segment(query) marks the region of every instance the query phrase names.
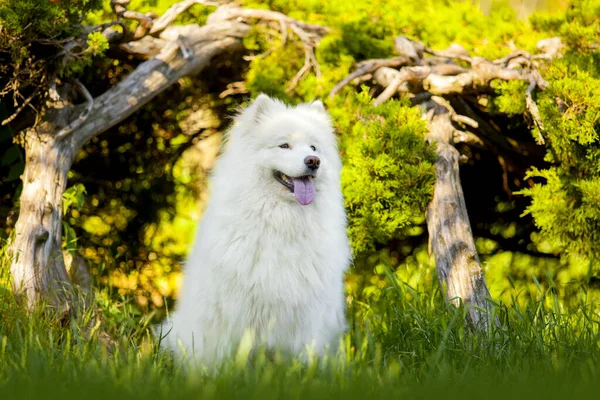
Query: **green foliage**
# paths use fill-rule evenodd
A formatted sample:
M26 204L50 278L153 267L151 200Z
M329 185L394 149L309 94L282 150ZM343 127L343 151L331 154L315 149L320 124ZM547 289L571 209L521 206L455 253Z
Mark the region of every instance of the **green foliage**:
M30 39L43 37L48 38L76 33L79 28L79 22L82 16L100 6L102 0L66 0L54 1L32 0L0 0L0 24L9 35L22 35Z
M544 28L561 35L566 44L565 56L552 64L545 74L550 83L548 88L538 96L540 112L545 127L548 144L546 160L553 164L549 168L541 170L534 169L529 176L542 179L534 186L521 192L532 200L526 211L532 215L543 237L566 256L572 254L586 257L595 261L589 273L597 273L600 241L600 215L598 211L600 187L600 114L600 71L597 52L592 45L600 40L600 33L597 28L599 1L582 1L573 3L572 7L564 15L547 18L541 16L533 18L534 26Z
M406 233L405 229L422 219L425 208L431 199L435 177L434 165L435 154L425 140L427 128L418 111L403 101L390 101L379 107L373 107L371 97L365 92L346 98L345 108L354 110L352 114L342 116L340 112L336 115L338 124L345 125L343 140L345 166L342 175L342 184L349 221L349 233L354 250L358 252L374 249L376 244L386 243Z
M86 68L91 66L94 59L96 57L102 56L109 47L106 37L99 32L93 32L88 34L86 43L87 47L69 62L64 70L60 72L66 76L82 74Z
M253 60L250 68L246 77L247 82L247 86L251 93L264 93L277 98L287 98L286 85L293 76L302 66L302 52L296 42L295 45L291 45L275 48L272 54L267 57L258 57ZM258 35L260 31L255 30L254 34L250 36L247 42L249 42ZM257 45L258 50L265 48L257 43L251 43L251 45ZM276 63L272 61L276 59L280 61Z
M532 199L531 205L527 208L527 212L532 214L536 223L542 234L554 244L558 250L564 251L566 255L571 254L581 254L587 257L595 257L600 243L600 216L599 201L600 179L596 178L574 182L569 182L571 177L560 168L553 168L543 171L534 170L528 176L545 178L545 182L521 192Z
M79 183L66 189L63 195L63 215L66 215L68 211L73 208L80 211L83 206L85 201L86 190L83 184Z
M84 205L86 192L85 186L79 183L67 188L63 194L63 215L66 215L72 208L76 212L80 211ZM71 254L75 254L77 250L77 237L74 229L64 218L62 222L63 234L63 244L65 249Z
M503 82L497 82L496 87L498 95L493 100L498 112L510 115L524 115L526 108L525 92L528 86L525 82L519 81L505 81Z
M50 46L52 41L58 41L69 36L77 35L81 28L80 21L82 16L100 6L102 0L67 0L55 1L33 0L0 0L0 27L2 27L2 35L0 35L0 50L9 52L13 63L18 64L25 62L25 59L31 56L38 58L44 49L32 49L32 45Z
M392 53L392 41L393 29L381 21L385 15L385 8L380 8L377 13L366 15L357 12L356 17L347 22L343 23L340 27L341 35L340 40L340 44L346 48L343 51L357 60L365 59L389 57Z
M72 209L76 212L82 209L83 205L84 205L86 192L85 187L81 184L76 184L66 189L63 195L63 215L66 215ZM77 250L77 237L74 229L64 218L62 222L63 234L63 244L65 249L71 254L75 254Z

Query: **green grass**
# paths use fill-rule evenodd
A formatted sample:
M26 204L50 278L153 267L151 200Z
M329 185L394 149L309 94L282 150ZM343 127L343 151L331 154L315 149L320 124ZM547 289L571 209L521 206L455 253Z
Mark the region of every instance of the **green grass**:
M88 314L62 326L39 310L30 315L17 305L7 290L0 298L0 398L5 399L61 398L66 399L174 399L207 398L300 399L342 397L352 399L379 397L394 398L463 398L467 397L500 398L561 398L586 395L596 392L600 354L598 343L598 319L594 307L586 303L585 292L581 293L581 307L568 313L563 311L559 300L550 293L524 309L499 306L496 310L502 323L490 333L474 333L464 326L464 310L446 306L438 290L417 291L399 281L382 292L377 302L366 305L356 301L350 310L352 331L346 336L346 354L305 365L293 361L269 360L259 354L249 362L230 362L216 376L204 371L187 371L172 361L168 354L159 351L149 331L149 317L135 316L127 303L99 301L96 315ZM104 329L118 340L109 352L97 336ZM102 315L103 325L94 325L97 315Z

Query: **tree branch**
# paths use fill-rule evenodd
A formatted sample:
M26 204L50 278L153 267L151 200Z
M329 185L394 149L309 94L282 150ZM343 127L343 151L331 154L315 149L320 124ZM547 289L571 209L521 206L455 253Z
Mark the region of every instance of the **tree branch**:
M5 119L1 122L0 126L4 126L10 123L26 108L39 92L39 87L37 87L33 92L15 111L12 115Z
M135 31L132 36L132 40L138 40L146 35L153 24L153 20L150 16L134 11L130 11L125 7L129 4L131 0L111 0L110 3L111 7L118 18L130 19L138 21L138 25ZM124 36L129 36L126 31ZM125 28L124 24L123 26L124 30Z
M355 71L350 74L336 85L329 94L329 97L332 98L345 86L353 80L365 75L370 74L383 67L398 67L411 64L409 58L403 56L387 59L376 59L366 60L358 63Z
M80 105L75 107L75 112L79 112L80 117L63 130L61 137L70 136L71 144L79 149L88 140L124 120L182 77L199 73L206 67L215 56L233 51L241 48L242 44L240 39L249 33L250 27L241 21L254 19L282 21L294 31L305 43L307 54L307 62L318 71L309 42L313 46L328 29L317 25L308 24L295 20L280 13L266 10L243 9L238 6L228 4L218 8L208 19L207 25L200 27L194 24L178 27L163 27L159 24L154 33L160 33L160 39L147 37L142 41L150 41L154 45L152 57L138 66L133 72L106 92L91 101L89 96L87 106ZM162 17L157 20L163 25L194 4L211 4L207 1L185 1L174 6ZM134 51L147 57L150 53L143 53L140 47L133 42L126 45L130 51ZM123 4L127 4L129 0L112 0ZM85 94L84 89L81 85L80 90Z
M383 103L393 96L403 84L413 84L420 80L424 79L431 72L429 67L414 66L416 67L404 67L399 71L391 69L383 70L391 75L392 79L387 85L386 89L380 94L374 102L374 105L379 105ZM375 79L379 79L382 80L386 78L391 78L383 73L377 73L381 68L374 75Z
M243 94L248 93L248 90L246 86L246 82L244 81L240 81L236 82L233 82L228 84L225 90L219 94L219 98L224 98L232 95Z
M288 26L296 33L301 32L305 35L313 35L320 38L329 33L330 29L324 26L311 24L299 21L279 12L268 10L249 9L240 7L231 3L222 5L213 13L207 18L207 24L220 21L228 21L240 18L244 20L254 19L280 22L284 22Z
M208 6L219 6L219 3L207 0L186 0L175 4L168 9L163 15L158 18L154 20L153 24L148 34L155 36L159 34L169 26L177 19L179 15L186 11L191 7L196 4L200 4Z
M536 80L532 78L528 87L525 94L526 98L526 106L533 119L534 122L538 129L537 134L537 144L542 145L546 143L542 134L544 130L543 126L537 105L533 99L532 95L533 89L534 91L537 85Z
M246 35L249 31L249 26L240 22L223 21L201 27L195 34L186 38L189 43L189 58L186 58L180 48L180 44L170 42L156 56L141 64L129 75L106 92L95 99L94 105L85 123L81 125L74 135L73 144L78 148L90 139L120 122L132 114L182 77L198 73L207 66L214 56L241 48L240 38Z
M169 42L165 40L149 36L145 36L139 40L128 42L123 43L119 45L119 49L135 57L143 59L148 59L157 55Z
M312 50L305 48L305 62L303 66L296 74L291 80L287 87L286 88L286 93L290 93L293 90L304 75L306 73L310 70L311 66L311 62L310 57L307 53Z
M76 78L74 81L82 95L84 96L87 102L85 110L79 115L79 117L57 133L56 137L60 138L68 135L78 128L86 121L90 114L94 106L94 100L93 98L85 86Z

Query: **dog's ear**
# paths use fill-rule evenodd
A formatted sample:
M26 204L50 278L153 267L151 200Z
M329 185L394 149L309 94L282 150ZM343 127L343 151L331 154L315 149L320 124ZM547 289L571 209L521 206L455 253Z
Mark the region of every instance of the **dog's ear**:
M249 108L249 110L252 115L252 121L259 122L261 117L265 115L275 104L274 100L267 95L261 93L254 101Z
M311 102L309 106L312 109L319 112L326 113L326 111L324 105L321 100L317 100L312 102Z

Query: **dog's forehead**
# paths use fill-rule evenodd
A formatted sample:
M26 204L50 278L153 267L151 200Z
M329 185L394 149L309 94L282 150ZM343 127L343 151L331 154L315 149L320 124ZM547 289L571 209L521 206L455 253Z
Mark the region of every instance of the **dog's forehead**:
M310 141L315 139L314 130L307 126L289 126L282 129L278 130L278 138L287 140L291 142L297 142Z
M323 128L317 122L306 118L306 116L287 113L285 114L276 116L269 121L266 133L268 132L268 136L276 140L284 140L292 142L312 142L319 141Z
M297 131L298 130L290 132L288 135L287 135L290 140L293 141L297 142L304 141L308 138L308 136L305 132Z

